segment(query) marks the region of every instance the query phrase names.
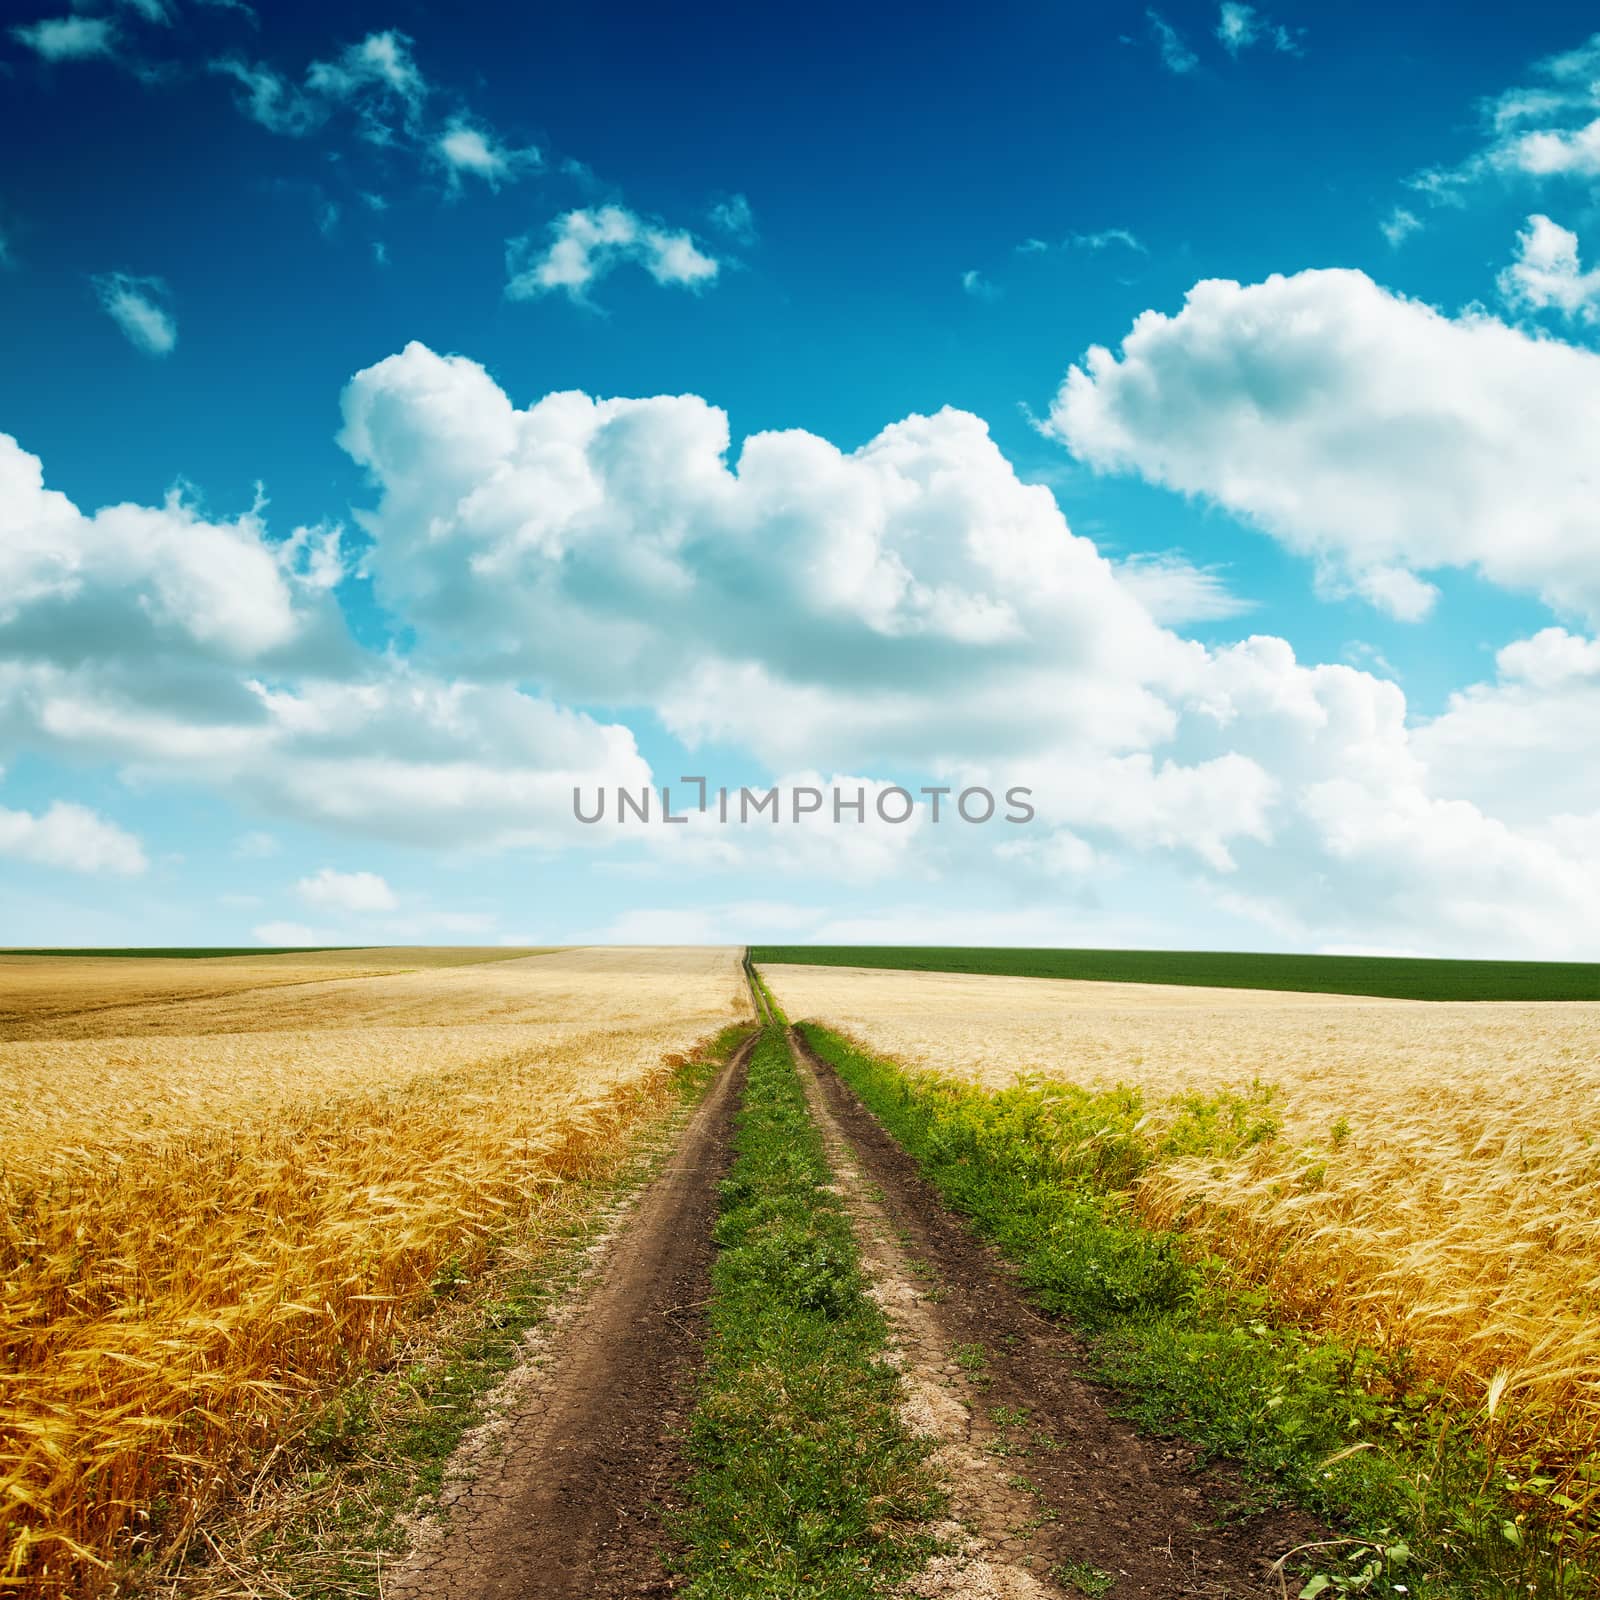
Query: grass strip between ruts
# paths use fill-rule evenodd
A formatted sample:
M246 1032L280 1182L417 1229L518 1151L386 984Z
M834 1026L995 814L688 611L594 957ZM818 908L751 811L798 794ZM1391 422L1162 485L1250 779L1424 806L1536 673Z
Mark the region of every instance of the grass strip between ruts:
M678 1532L686 1544L684 1594L694 1600L735 1600L803 1594L834 1600L865 1600L922 1563L933 1547L925 1528L943 1501L925 1461L931 1446L910 1433L899 1416L900 1379L885 1359L887 1322L867 1293L856 1245L782 1030L769 1026L756 1044L734 1142L735 1160L721 1187L707 1370L687 1441L695 1472Z
M1127 1093L1051 1084L991 1092L928 1074L910 1075L818 1024L799 1023L797 1029L911 1156L944 1200L1021 1268L1021 1280L1036 1305L1069 1320L1088 1337L1097 1372L1125 1396L1124 1411L1151 1432L1181 1435L1209 1458L1226 1457L1242 1466L1253 1496L1293 1500L1340 1529L1340 1542L1308 1557L1300 1569L1305 1594L1366 1593L1463 1600L1516 1595L1558 1600L1595 1594L1596 1539L1585 1517L1560 1516L1535 1468L1496 1459L1466 1407L1408 1375L1404 1364L1276 1321L1269 1301L1213 1256L1194 1260L1179 1235L1148 1229L1132 1214L1126 1191L1140 1169L1142 1126ZM1271 1135L1242 1102L1189 1118L1190 1144Z

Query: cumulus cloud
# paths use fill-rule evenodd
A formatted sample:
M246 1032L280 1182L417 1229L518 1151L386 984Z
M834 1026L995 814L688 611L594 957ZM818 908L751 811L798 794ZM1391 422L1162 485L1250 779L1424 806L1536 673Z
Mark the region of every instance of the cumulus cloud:
M308 596L326 587L326 538L297 537L280 546L269 545L253 512L226 523L209 521L174 492L160 508L121 504L85 517L65 496L44 487L42 463L8 435L0 434L0 615L7 645L56 662L81 664L100 654L140 654L150 663L164 656L240 662L266 660L313 632Z
M542 154L536 147L514 148L505 145L492 131L474 123L462 114L451 119L436 139L434 149L454 186L465 176L477 177L493 190L542 165Z
M562 393L519 410L479 366L415 347L357 376L346 394L344 444L374 475L380 502L365 518L372 574L386 603L415 621L423 655L442 650L461 672L536 682L554 697L647 707L682 741L750 750L773 772L831 771L838 760L936 773L945 781L1030 784L1044 831L1030 843L923 828L913 852L881 838L858 874L885 881L982 869L983 882L1087 881L1130 852L1185 861L1281 936L1478 949L1498 939L1489 884L1498 881L1518 948L1573 952L1584 947L1580 891L1595 869L1588 835L1514 823L1436 786L1416 745L1399 687L1349 665L1302 665L1284 641L1261 637L1209 652L1161 627L1132 580L1069 530L1048 490L1020 482L977 418L949 411L896 423L852 453L803 432L755 435L734 451L723 414L693 396L615 402ZM780 867L776 846L699 827L679 830L684 858ZM817 875L849 826L818 832ZM1429 843L1409 877L1399 867L1408 838ZM1171 560L1148 578L1196 591Z
M351 912L357 914L394 911L400 903L387 882L379 875L367 871L341 872L331 868L323 868L314 875L300 879L295 887L300 898L318 909Z
M552 840L579 831L570 818L571 789L576 783L649 783L651 774L627 728L600 723L504 685L455 683L354 647L332 596L342 569L337 529L304 529L273 541L256 510L228 521L210 520L175 494L160 506L117 505L86 515L43 482L42 463L0 435L0 750L26 748L79 762L106 762L139 779L201 782L252 810L355 834L410 843L491 848Z
M550 224L543 245L526 236L508 242L506 297L515 300L533 299L559 289L578 302L584 300L591 285L625 263L637 263L659 284L699 289L715 281L719 271L719 262L701 251L689 234L646 221L624 207L609 205L594 209L579 209L564 214Z
M229 520L209 519L175 494L160 506L117 505L87 515L44 484L41 463L0 435L0 750L26 748L79 762L105 762L141 779L203 782L249 809L357 834L416 843L490 847L551 840L578 829L569 817L575 783L649 783L651 774L627 728L603 724L507 686L453 682L353 646L332 596L342 567L336 529L310 529L272 540L257 510Z
M1497 653L1495 679L1453 693L1444 712L1417 729L1415 743L1443 791L1520 826L1540 824L1553 817L1600 817L1600 743L1589 732L1600 726L1600 641L1555 626L1507 645Z
M58 62L113 56L118 41L114 23L109 18L79 15L43 20L33 24L15 26L10 30L13 37L48 62Z
M1550 340L1533 338L1484 314L1452 318L1381 289L1359 271L1310 271L1249 286L1219 279L1198 283L1175 316L1149 310L1137 319L1118 353L1096 346L1070 371L1052 407L1047 428L1096 471L1125 472L1220 505L1317 563L1329 586L1350 588L1399 618L1416 619L1435 599L1423 573L1464 567L1503 587L1535 593L1563 612L1600 617L1600 472L1592 443L1600 426L1600 354Z
M1579 321L1592 325L1600 321L1600 267L1584 271L1580 262L1578 235L1537 213L1527 219L1527 228L1519 234L1516 260L1498 277L1500 292L1512 309L1535 311L1555 308L1569 321Z
M126 876L141 874L148 864L138 839L80 804L58 801L39 815L0 806L0 855L33 864L91 874L103 872Z
M520 411L478 364L415 346L357 375L345 393L343 445L375 477L381 501L362 523L375 542L367 562L381 597L459 664L535 680L560 697L617 704L649 700L688 738L743 737L779 768L812 763L818 724L831 727L836 762L918 745L937 723L952 750L1060 735L1071 721L1101 719L1131 738L1161 713L1140 687L1134 661L1155 675L1178 645L1160 632L1089 541L1072 537L1048 489L1020 482L978 418L951 410L894 424L853 453L798 429L745 439L733 464L727 416L696 396L600 401L579 393L553 394Z
M1115 564L1070 528L1048 489L1021 481L978 417L952 410L894 421L852 451L798 429L733 440L725 414L693 394L620 400L557 392L520 406L476 363L414 346L354 376L344 397L343 445L371 476L364 565L408 652L358 650L338 626L331 531L272 539L260 515L214 520L181 502L84 513L44 488L39 464L13 444L0 451L0 755L27 751L116 769L135 782L196 783L260 815L359 841L484 850L578 844L654 869L762 871L807 887L872 882L888 923L950 901L953 882L1014 902L1002 921L964 915L960 936L1038 926L1042 897L1057 929L1130 927L1118 874L1154 862L1138 892L1177 896L1297 942L1489 953L1590 955L1600 860L1600 650L1587 632L1552 629L1503 650L1496 680L1463 693L1433 720L1414 717L1399 686L1352 665L1307 663L1271 636L1204 648L1152 612L1221 603L1176 556ZM836 823L720 828L702 818L643 836L574 821L571 791L680 782L650 769L626 723L636 713L788 787L879 789L888 781L1033 789L1037 828ZM1200 344L1252 395L1264 472L1286 452L1271 430L1274 404L1322 384L1324 368L1295 338L1320 324L1308 306L1246 301L1273 360L1243 348L1226 293ZM309 925L358 919L364 938L422 924L429 912L380 906L389 886L342 867L302 878ZM1187 380L1157 345L1132 349L1139 378L1175 404ZM1406 378L1382 392L1409 397L1438 354L1399 340ZM1353 304L1403 319L1425 314L1366 285ZM1412 477L1458 467L1408 444ZM1369 368L1394 325L1354 356ZM610 722L570 709L577 704L618 707Z
M96 277L92 281L102 307L136 348L149 355L162 356L169 354L177 344L177 328L175 318L161 302L167 297L166 285L159 279L115 273Z

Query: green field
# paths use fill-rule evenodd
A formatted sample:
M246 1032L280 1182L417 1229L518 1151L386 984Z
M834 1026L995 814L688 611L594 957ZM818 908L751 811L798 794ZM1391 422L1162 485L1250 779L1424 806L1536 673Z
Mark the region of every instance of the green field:
M1178 951L1000 948L771 945L751 948L752 959L759 964L788 963L1049 978L1352 994L1425 1000L1559 1001L1600 999L1600 964Z

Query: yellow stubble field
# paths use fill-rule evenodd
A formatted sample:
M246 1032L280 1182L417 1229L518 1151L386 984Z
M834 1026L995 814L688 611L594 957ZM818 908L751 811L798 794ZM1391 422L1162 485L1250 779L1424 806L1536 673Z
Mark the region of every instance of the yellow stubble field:
M1092 1086L1135 1084L1155 1117L1171 1095L1272 1084L1281 1134L1231 1161L1185 1160L1159 1167L1140 1184L1134 1204L1152 1225L1174 1225L1241 1268L1300 1323L1391 1349L1409 1345L1421 1369L1478 1406L1489 1396L1584 1451L1600 1440L1600 1005L1578 1002L1535 1004L1427 1002L1326 995L773 964L762 970L789 1016L823 1022L897 1063L997 1087L1034 1073Z
M0 1529L0 1588L43 1593L85 1592L99 1563L122 1560L142 1538L173 1539L242 1474L307 1400L363 1367L416 1309L442 1266L470 1273L498 1238L603 1157L662 1100L675 1057L750 1012L736 951L725 949L576 949L507 958L503 951L371 951L200 960L0 956Z

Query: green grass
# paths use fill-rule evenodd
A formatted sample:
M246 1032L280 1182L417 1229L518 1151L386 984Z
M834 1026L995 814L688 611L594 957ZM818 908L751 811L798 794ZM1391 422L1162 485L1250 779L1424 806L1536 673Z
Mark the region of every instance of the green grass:
M1195 1258L1178 1235L1144 1228L1130 1210L1127 1188L1152 1162L1174 1156L1228 1155L1277 1135L1270 1089L1181 1100L1176 1119L1154 1135L1138 1091L1035 1082L993 1093L928 1075L912 1077L816 1024L798 1029L914 1158L946 1202L1020 1267L1020 1281L1036 1305L1075 1324L1087 1336L1098 1374L1123 1394L1125 1411L1149 1431L1187 1438L1205 1455L1239 1462L1253 1501L1293 1500L1347 1534L1351 1542L1324 1558L1329 1591L1391 1593L1402 1582L1414 1600L1476 1600L1514 1594L1552 1600L1593 1594L1595 1548L1580 1556L1583 1530L1513 1483L1539 1479L1539 1463L1498 1461L1487 1455L1466 1414L1410 1373L1404 1354L1390 1358L1305 1333L1275 1317L1271 1303L1215 1257Z
M1354 994L1407 999L1535 1001L1600 999L1600 964L1582 963L1454 960L1191 951L773 945L751 949L756 963L790 963L1068 979Z
M788 1019L764 979L755 968L748 951L744 957L743 966L747 979L756 995L758 1016L763 1004L771 1022L781 1028L787 1027Z
M52 948L0 948L0 955L117 958L202 959L228 957L323 953L331 951L380 947L333 946L315 947L282 947L253 946L249 947L142 947L108 948L74 947Z
M766 1028L752 1056L748 1089L735 1134L735 1159L721 1190L706 1378L689 1430L688 1451L696 1469L678 1531L686 1545L684 1595L691 1600L749 1600L802 1595L824 1600L868 1600L920 1565L933 1548L923 1526L941 1507L941 1497L924 1463L929 1446L908 1433L898 1416L899 1378L884 1359L887 1331L882 1314L867 1295L849 1219L830 1188L832 1176L781 1029Z

